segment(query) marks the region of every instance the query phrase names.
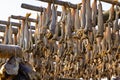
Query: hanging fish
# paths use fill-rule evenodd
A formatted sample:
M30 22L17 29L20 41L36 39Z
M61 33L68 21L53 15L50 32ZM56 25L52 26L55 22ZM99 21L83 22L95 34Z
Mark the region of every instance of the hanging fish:
M33 46L32 35L32 31L31 26L29 21L29 28L30 26L29 35L29 47L30 45L29 49L32 50L33 50Z
M57 10L56 12L57 9L53 3L52 10L52 20L50 25L49 28L52 34L55 34L55 31L57 19Z
M46 9L43 9L42 16L42 27L47 27L45 26L46 18Z
M80 28L80 24L79 11L79 7L80 7L78 3L75 15L75 23L74 27L75 25L75 30L81 29Z
M75 27L75 18L76 10L73 8L71 8L71 25L72 33L74 31ZM78 18L79 18L79 17L78 16Z
M51 9L51 3L48 3L48 6L46 10L46 20L45 25L48 29L48 27L51 21L52 12Z
M65 26L66 16L67 12L66 11L66 7L64 6L62 6L62 9L61 18L59 22L60 22L61 32L61 40L64 39L65 35Z
M20 32L20 46L23 48L24 34L24 32L25 20L22 20Z
M92 29L92 22L91 24L92 20L91 17L92 19L92 13L90 4L90 0L87 0L86 3L86 20L85 31L89 31L87 30L91 31Z
M8 36L9 40L8 44L12 44L13 43L12 32L13 34L11 22L9 26Z
M119 8L120 7L116 6L116 13L115 20L113 24L113 33L114 33L119 30L118 27L119 29L118 24L119 15L120 13Z
M92 21L93 27L95 27L97 22L97 0L93 0L95 1L92 3Z
M21 46L20 45L20 35L21 27L19 25L18 29L17 38L17 45ZM21 22L20 23L21 25Z
M17 45L17 34L13 34L13 39L12 37L13 41L13 45Z
M103 29L104 31L103 23L103 19L102 6L101 2L99 0L98 9L98 30L97 35L99 36L103 36Z
M82 0L82 4L81 13L81 28L84 29L85 28L86 20L86 15L85 17L86 13L86 0Z
M28 19L27 21L28 17L32 14L28 13L27 12L26 17L24 29L24 42L23 40L24 45L23 48L26 52L28 50L30 46L29 43L30 39L29 41L29 36L28 23Z
M107 21L108 22L112 22L112 21L114 18L114 5L112 5L109 11L109 17Z
M58 21L56 24L55 33L52 39L57 40L58 40L59 34L61 33L60 30L60 23Z
M4 44L8 44L9 41L7 40L9 40L8 37L9 26L7 24L6 27L4 35Z
M106 27L105 32L105 36L107 44L107 48L109 52L111 49L111 24L110 21Z
M66 21L65 30L65 35L66 39L69 39L72 35L72 30L71 17L71 9L69 8L67 8L67 14L66 19L67 17Z

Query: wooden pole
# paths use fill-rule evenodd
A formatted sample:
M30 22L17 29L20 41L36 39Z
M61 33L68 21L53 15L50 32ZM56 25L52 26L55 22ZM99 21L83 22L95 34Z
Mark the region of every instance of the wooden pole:
M27 17L19 16L11 15L11 18L21 20L25 20L26 18ZM36 19L28 18L28 21L33 22L37 22L37 20Z
M66 2L58 0L54 0L54 3L60 5L66 5L71 7L72 8L77 8L77 5L73 4L69 2ZM120 2L113 0L100 0L100 1L112 4L117 5L119 5L120 7ZM53 3L53 0L37 0L39 1L51 3Z
M0 25L0 32L5 32L6 26L4 26ZM17 34L18 33L18 29L16 28L12 28L13 32L13 34ZM35 31L32 31L32 35L34 32Z
M11 56L15 56L16 55L18 57L22 57L22 50L19 46L15 45L12 45L0 44L0 58L10 58Z
M0 32L5 32L6 26L4 26L0 25ZM13 32L13 34L17 34L18 32L17 28L12 28Z
M120 2L113 0L100 0L100 1L112 4L120 6Z
M65 1L67 2L59 0L39 0L37 0L40 1L49 3L53 3L53 1L55 2L54 3L59 5L70 6L68 7L73 8L77 9L77 5L76 4L72 4L72 3Z
M27 9L36 11L40 11L38 10L42 11L42 7L39 7L27 4L23 3L22 3L21 7ZM103 18L104 22L106 22L109 16L109 9L108 11L104 11L103 14L104 17ZM59 10L58 12L58 16L61 16L61 12ZM115 16L114 14L113 16ZM120 17L120 16L119 15L119 17Z
M11 23L12 26L15 26L20 27L22 25L19 23L11 22L0 20L0 24L9 25ZM31 26L31 29L35 30L35 26Z
M23 8L35 11L42 12L44 11L42 10L47 8L35 6L23 3L22 2L21 8ZM61 12L59 11L57 11L57 15L60 16L61 16Z
M9 25L10 25L10 22L12 26L16 26L20 27L22 25L19 23L11 22L0 20L0 24Z

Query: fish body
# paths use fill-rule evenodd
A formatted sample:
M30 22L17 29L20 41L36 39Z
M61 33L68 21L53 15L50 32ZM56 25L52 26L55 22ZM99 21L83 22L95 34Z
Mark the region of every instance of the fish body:
M25 21L23 20L21 24L20 35L20 46L23 47L24 37L24 29Z
M8 32L9 43L7 44L12 44L13 43L12 32L13 34L11 23L9 26L9 32L8 30L9 34Z
M53 3L52 10L52 20L50 25L49 28L52 34L55 34L55 31L57 19L57 13L55 5Z
M99 2L98 7L98 33L99 35L103 35L103 29L104 31L103 22L103 15L102 10L102 6L101 2Z
M4 39L4 44L8 44L9 40L8 37L8 32L9 34L8 30L9 32L9 26L7 25L5 30Z
M67 13L66 19L67 17L66 21L65 30L65 34L66 38L70 38L72 34L72 30L71 17L71 12L70 8L68 8Z
M24 47L23 48L25 51L29 49L29 36L28 23L26 19L25 23L24 32L24 45L23 43Z
M95 28L97 21L97 0L93 0L95 1L92 3L92 23Z
M84 29L85 28L86 20L86 16L85 18L86 12L86 0L82 0L82 4L81 13L81 28Z
M86 20L85 31L91 31L92 29L92 18L91 20L92 16L92 13L90 4L90 0L87 0L86 3Z
M75 30L80 29L80 23L79 12L79 8L78 10L79 6L76 10L75 17L75 23L74 27L75 25Z
M46 10L46 19L45 26L48 27L51 21L52 12L51 7L51 3L48 3L48 6Z

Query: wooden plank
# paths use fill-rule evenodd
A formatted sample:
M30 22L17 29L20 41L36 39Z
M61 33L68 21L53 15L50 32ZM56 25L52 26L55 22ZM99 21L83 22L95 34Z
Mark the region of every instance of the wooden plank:
M22 16L11 15L11 18L21 20L25 20L27 18ZM36 19L28 18L28 21L33 22L37 22L37 20Z
M16 45L12 45L0 44L0 58L10 58L11 56L15 56L16 55L18 57L22 57L22 51L21 47L20 47Z
M77 5L75 4L70 3L70 2L58 0L42 0L37 0L40 1L49 3L53 3L53 1L54 1L54 5L55 4L61 5L68 6L71 8L73 8L77 9Z
M44 11L42 10L47 8L35 6L23 3L22 2L21 8L23 8L35 11L42 12ZM61 16L61 12L59 11L57 11L57 15L60 16Z
M3 21L5 20L0 20L0 24L9 25L11 23L12 26L15 26L20 27L22 25L19 23L13 22ZM35 26L31 26L31 29L35 30Z
M113 0L99 0L101 1L112 4L120 6L120 2Z

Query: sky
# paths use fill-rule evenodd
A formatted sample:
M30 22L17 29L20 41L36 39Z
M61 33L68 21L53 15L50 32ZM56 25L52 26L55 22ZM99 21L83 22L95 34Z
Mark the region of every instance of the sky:
M24 15L28 12L31 12L32 13L31 17L33 18L37 18L36 17L37 12L35 11L33 11L21 8L21 4L24 3L30 4L36 6L41 6L39 7L43 6L41 7L47 7L47 4L46 3L35 0L2 0L0 3L0 20L7 20L7 18L11 15L19 15L26 16ZM63 0L66 1L76 4L81 2L81 0ZM109 4L104 3L103 5L103 9L105 10L109 9L111 5ZM58 10L61 10L59 6Z

